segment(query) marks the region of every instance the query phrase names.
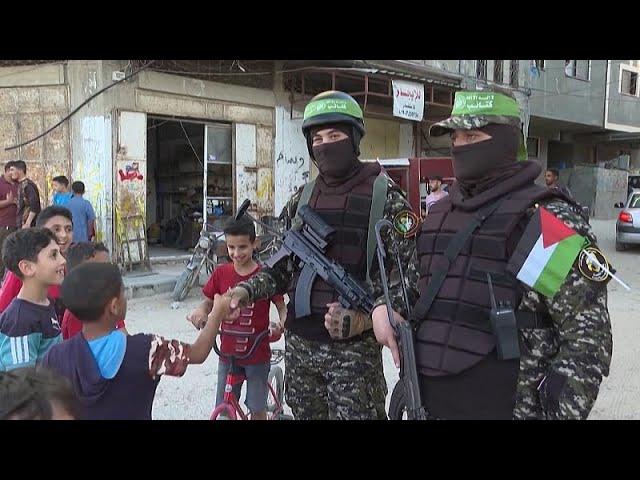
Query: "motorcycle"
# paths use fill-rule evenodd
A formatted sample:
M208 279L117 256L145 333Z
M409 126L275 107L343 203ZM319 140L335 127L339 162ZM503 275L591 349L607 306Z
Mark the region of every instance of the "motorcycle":
M187 261L185 270L178 279L174 288L172 297L174 301L182 301L187 295L196 282L200 275L202 268L205 267L206 275L210 276L213 272L217 264L226 258L227 253L224 241L224 233L220 231L208 231L206 223L201 232L200 237L189 260ZM210 224L209 227L214 228Z

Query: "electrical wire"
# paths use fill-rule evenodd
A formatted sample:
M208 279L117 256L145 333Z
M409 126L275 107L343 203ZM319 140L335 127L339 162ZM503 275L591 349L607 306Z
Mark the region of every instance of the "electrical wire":
M366 73L377 73L379 69L371 68L371 69L355 67L329 67L307 66L291 69L275 70L256 72L226 72L184 71L177 69L173 70L160 68L152 68L153 71L176 74L198 75L217 76L252 76L269 75L285 73L291 73L308 70L347 71L356 71Z
M29 144L45 136L68 120L84 106L96 97L116 85L129 79L136 75L141 71L149 67L156 60L151 60L141 67L128 75L127 75L120 80L116 81L96 92L88 98L66 116L54 125L42 133L31 139L16 145L5 148L5 151L13 150Z
M193 146L189 137L183 125L183 121L179 121L180 125L189 144L193 152L196 157L202 168L204 168L204 165L198 154Z

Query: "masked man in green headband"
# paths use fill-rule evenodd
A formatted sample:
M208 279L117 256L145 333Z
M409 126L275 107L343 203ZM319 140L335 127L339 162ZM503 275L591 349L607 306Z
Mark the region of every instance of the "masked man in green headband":
M294 298L302 283L299 265L291 259L284 259L270 268L266 268L247 281L240 283L228 296L231 308L279 293L288 293L289 297L285 336L286 340L285 370L286 400L296 419L386 419L385 400L387 389L382 367L381 346L376 342L370 316L364 312L347 310L341 307L335 290L318 277L304 293L310 298L310 315L296 315ZM290 199L280 216L290 224L298 209L306 204L337 232L326 250L327 256L333 259L370 291L374 299L382 296L382 287L375 251L375 222L383 217L395 223L395 231L383 230L383 238L386 244L396 241L403 263L415 265L415 235L419 225L403 193L383 171L378 163L363 163L358 159L360 141L365 132L362 109L352 97L342 92L328 91L315 96L306 107L302 126L311 158L319 169L318 178L308 184ZM399 299L397 283L391 289ZM389 254L389 274L393 257Z
M595 236L577 204L562 193L533 184L542 169L536 162L527 161L518 103L508 92L496 91L457 91L451 117L431 127L431 136L450 134L455 181L448 197L433 205L417 237L417 271L419 275L408 280L420 292L409 319L415 329L417 363L423 404L430 418L451 419L586 419L596 400L602 377L608 375L612 352L612 340L607 301L607 284L611 267L597 247ZM397 348L384 306L378 306L372 315L376 337L398 358ZM407 311L399 310L394 315L407 318Z

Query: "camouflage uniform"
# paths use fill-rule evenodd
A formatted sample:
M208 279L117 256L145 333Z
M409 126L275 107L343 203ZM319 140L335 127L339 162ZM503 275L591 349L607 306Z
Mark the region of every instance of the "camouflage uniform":
M516 398L513 414L513 419L586 419L595 402L603 376L608 376L612 353L612 335L607 303L607 291L606 282L598 282L587 278L579 271L579 255L561 287L552 298L547 298L519 281L523 294L518 310L548 313L552 321L552 328L519 329L520 351L520 364L516 389ZM512 112L507 115L485 113L473 115L458 114L434 125L431 130L432 135L441 135L452 129L479 129L491 123L519 126L519 119ZM596 238L587 221L577 212L575 207L561 199L552 199L540 203L550 212L579 234L588 239L592 246L596 246ZM408 269L408 282L412 287L412 295L417 295L419 264ZM401 292L396 289L392 294L394 305L399 305ZM457 95L454 110L458 107L464 108L465 100L461 94L459 106ZM519 154L526 153L522 139ZM527 213L530 217L535 211L535 205ZM549 389L554 384L549 402ZM396 310L404 316L407 312Z
M287 403L291 406L295 419L385 419L385 400L387 389L382 366L381 346L377 344L372 329L362 335L348 340L327 343L308 340L290 332L286 332L285 378ZM297 267L289 257L269 269L265 269L249 280L238 284L249 291L250 300L272 297L276 292L284 293ZM409 265L408 271L412 278L417 275L415 258L415 238L407 238L396 231L385 229L381 233L388 254L385 268L389 275L394 258L389 251L392 241L397 247L404 265ZM389 180L384 215L391 223L401 213L408 211L410 207L404 195L393 181ZM378 303L384 303L380 272L375 259L371 268L372 292ZM302 191L301 188L288 202L280 216L290 226ZM394 298L402 300L398 279L389 289ZM401 308L400 304L394 303L397 309Z
M346 347L343 342L324 343L305 339L287 330L285 334L286 342L286 352L285 356L286 370L285 390L287 402L297 420L351 420L386 419L385 402L387 390L383 373L381 350L374 337L369 331L361 340L354 341Z
M520 282L524 292L519 309L525 311L548 312L553 322L553 329L520 329L520 366L513 419L586 419L595 402L603 376L608 376L613 347L610 320L607 305L607 288L605 283L595 282L584 277L578 268L578 260L576 260L562 286L553 298L547 298ZM593 246L597 245L596 238L589 224L567 203L558 199L541 204L579 234L587 238ZM552 372L566 377L566 384L560 394L557 407L546 411L541 401L538 387L545 376ZM412 296L417 296L418 265L416 260L412 267L408 269ZM394 305L402 305L402 293L397 289L391 294ZM396 309L398 313L406 316L404 309ZM530 215L535 213L532 207Z
M607 307L607 284L586 279L579 270L576 260L562 286L553 298L548 298L529 288L525 289L520 310L547 311L553 320L553 329L526 329L520 331L521 347L520 367L514 411L514 419L586 419L597 397L602 377L608 375L613 346L609 313ZM564 201L554 200L544 203L544 207L578 233L588 239L592 245L596 245L596 238L589 224ZM546 412L541 404L537 388L543 378L553 372L566 377L566 384L561 392L557 407Z

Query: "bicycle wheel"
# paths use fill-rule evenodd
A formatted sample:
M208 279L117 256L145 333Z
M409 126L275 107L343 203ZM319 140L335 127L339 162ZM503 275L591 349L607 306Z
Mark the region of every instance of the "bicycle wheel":
M400 420L407 419L406 410L406 397L404 385L402 380L398 380L392 392L389 409L388 416L390 420Z
M182 301L187 296L200 269L189 269L187 268L181 275L178 279L174 288L173 292L172 297L174 301Z
M278 402L282 406L284 399L284 377L282 369L278 365L272 366L269 372L267 382L273 391L270 390L267 397L267 412L274 412L278 406Z
M228 403L222 403L215 408L210 416L210 420L218 420L220 416L223 413L227 416L219 419L230 420L237 420L236 412L232 405Z

